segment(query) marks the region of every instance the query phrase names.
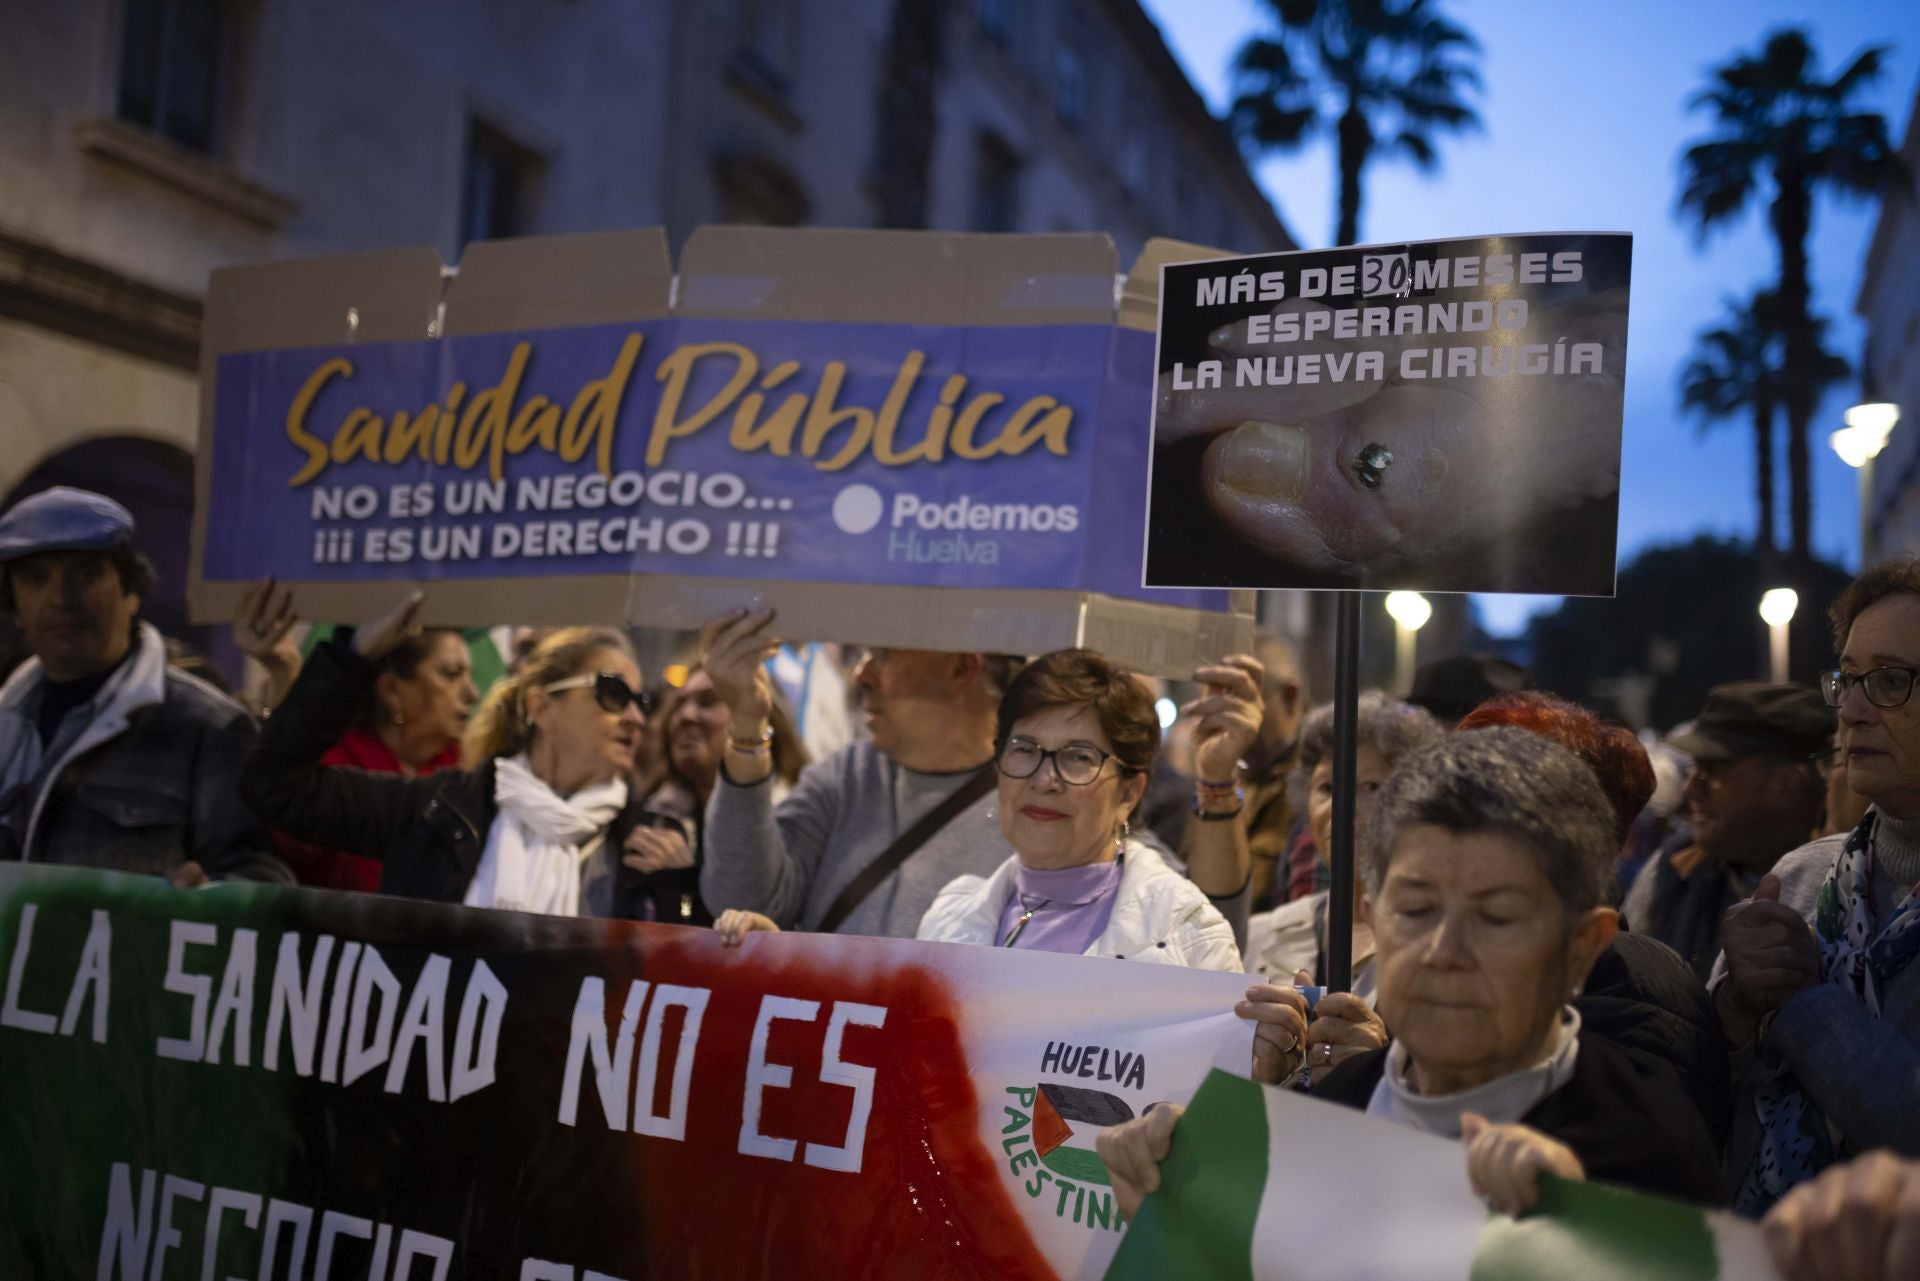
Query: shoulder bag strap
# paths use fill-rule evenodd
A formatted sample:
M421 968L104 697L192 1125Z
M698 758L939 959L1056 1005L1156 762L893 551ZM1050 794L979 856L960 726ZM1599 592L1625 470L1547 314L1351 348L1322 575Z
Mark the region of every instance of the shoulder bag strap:
M994 785L994 768L989 762L902 834L854 877L831 904L817 928L820 933L834 933L886 878L893 874L915 852L960 813L986 794Z

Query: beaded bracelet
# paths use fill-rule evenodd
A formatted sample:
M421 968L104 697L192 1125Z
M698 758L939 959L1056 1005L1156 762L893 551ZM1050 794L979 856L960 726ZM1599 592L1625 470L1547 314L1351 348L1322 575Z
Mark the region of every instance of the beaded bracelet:
M745 740L738 738L729 731L726 736L731 749L742 754L755 755L770 753L770 744L773 737L773 728L769 725L763 731L762 735L757 739Z
M1237 817L1244 807L1244 790L1237 780L1219 783L1197 778L1194 781L1196 791L1191 804L1192 813L1203 821L1223 821ZM1229 800L1233 800L1233 808L1228 811L1210 808Z

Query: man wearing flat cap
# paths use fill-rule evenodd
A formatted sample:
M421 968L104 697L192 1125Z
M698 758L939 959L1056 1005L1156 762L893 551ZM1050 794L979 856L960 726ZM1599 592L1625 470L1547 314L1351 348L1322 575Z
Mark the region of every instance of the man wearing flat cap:
M1622 914L1629 929L1672 945L1705 981L1721 946L1721 921L1728 907L1750 896L1761 877L1784 855L1818 834L1825 801L1825 783L1817 761L1830 750L1835 716L1813 687L1742 681L1713 688L1691 730L1673 737L1669 744L1695 760L1682 797L1689 835L1648 860L1627 895Z
M0 688L0 859L99 867L166 877L181 885L228 878L292 882L292 877L237 794L236 778L254 742L255 727L244 709L205 683L169 667L159 630L138 620L142 597L151 587L153 568L133 547L134 521L125 507L99 494L57 486L23 500L0 516L0 609L15 615L33 655Z

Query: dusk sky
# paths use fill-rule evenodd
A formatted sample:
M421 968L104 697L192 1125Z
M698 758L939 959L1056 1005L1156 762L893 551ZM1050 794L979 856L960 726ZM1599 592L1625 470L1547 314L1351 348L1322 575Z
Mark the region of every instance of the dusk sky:
M1710 69L1736 52L1757 52L1768 30L1795 23L1808 26L1826 78L1871 44L1892 45L1886 72L1863 99L1887 116L1896 141L1905 135L1920 67L1920 5L1894 0L1857 0L1817 6L1769 0L1615 0L1603 5L1531 0L1452 0L1443 10L1479 38L1485 92L1475 101L1486 127L1480 133L1443 137L1439 171L1426 176L1402 160L1375 164L1368 169L1360 239L1370 241L1541 231L1630 231L1635 237L1620 521L1622 563L1646 546L1706 532L1750 538L1756 523L1750 427L1730 421L1704 437L1679 410L1676 379L1698 332L1719 320L1722 295L1743 294L1775 273L1777 257L1764 223L1764 202L1702 244L1674 215L1680 154L1710 123L1685 106ZM1241 40L1270 21L1260 0L1144 0L1174 51L1216 111L1229 101L1227 66ZM1876 208L1827 198L1817 205L1811 248L1815 308L1833 318L1830 343L1857 366L1864 329L1853 312ZM1857 384L1833 392L1814 426L1814 538L1816 553L1849 566L1858 559L1856 477L1826 445L1845 407L1859 399ZM1320 137L1299 152L1263 160L1256 173L1303 248L1327 246L1334 222L1332 143ZM1497 633L1519 630L1529 614L1558 598L1480 597L1483 622ZM1786 538L1784 469L1778 529Z

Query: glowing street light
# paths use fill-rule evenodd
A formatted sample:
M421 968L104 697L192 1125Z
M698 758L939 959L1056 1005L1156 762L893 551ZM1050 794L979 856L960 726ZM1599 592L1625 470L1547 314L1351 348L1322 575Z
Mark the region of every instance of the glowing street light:
M1797 592L1790 588L1777 588L1766 591L1762 596L1759 608L1760 615L1770 628L1771 644L1771 680L1776 683L1785 683L1789 680L1788 671L1789 645L1788 626L1795 614L1798 602Z
M1397 591L1387 594L1384 603L1385 609L1393 619L1396 627L1395 689L1403 695L1410 690L1415 666L1417 632L1431 618L1432 606L1420 593L1411 591Z
M1899 405L1880 402L1855 405L1844 413L1845 428L1830 434L1830 444L1842 460L1859 474L1860 546L1861 567L1865 568L1870 558L1873 459L1881 452L1900 417Z

